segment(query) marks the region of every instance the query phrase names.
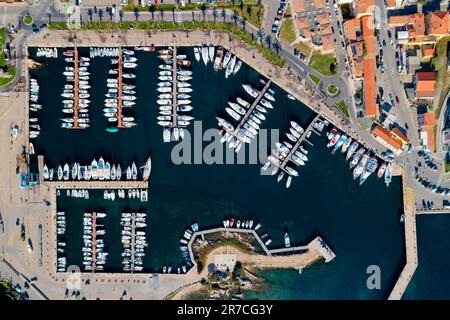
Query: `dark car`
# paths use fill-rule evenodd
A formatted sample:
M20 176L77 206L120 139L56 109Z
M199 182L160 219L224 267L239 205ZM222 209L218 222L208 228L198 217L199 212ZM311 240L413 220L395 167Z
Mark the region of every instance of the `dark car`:
M395 100L398 105L400 102L398 96L395 96Z

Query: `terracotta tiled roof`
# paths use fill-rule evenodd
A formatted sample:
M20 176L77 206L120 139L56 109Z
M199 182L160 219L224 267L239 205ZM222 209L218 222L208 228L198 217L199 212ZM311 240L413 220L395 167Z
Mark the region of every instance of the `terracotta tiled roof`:
M409 138L405 135L397 128L393 128L391 131L391 134L395 136L399 139L405 143L407 143L409 142Z
M321 34L322 36L326 35L331 34L333 33L332 28L330 23L328 24L322 25L321 30Z
M389 24L395 26L404 26L408 24L409 22L409 16L405 15L403 16L391 16L389 19Z
M309 29L310 27L307 17L301 17L296 20L297 27L300 28L307 28Z
M411 14L409 22L411 26L410 31L410 37L416 38L417 37L421 37L425 35L425 15L422 13L417 13L412 15Z
M334 38L333 34L330 33L322 36L322 43L323 51L327 51L326 52L334 50Z
M297 13L304 12L305 10L305 0L292 0L293 12Z
M326 0L314 0L314 4L317 9L324 8L326 7Z
M377 126L373 129L372 134L374 137L378 137L396 149L401 149L402 145L401 141L391 136L391 134L385 129L380 126Z
M444 35L448 33L449 31L449 17L448 12L431 12L430 15L430 22L429 26L430 30L430 34L435 35Z
M424 114L424 126L429 126L433 127L436 123L435 112L433 112L429 111Z
M356 0L358 14L369 13L375 10L375 0L358 0L357 2Z
M324 13L317 15L317 20L320 25L325 25L330 23L330 18L329 14L325 12L326 13Z
M356 32L360 30L361 28L361 23L360 19L357 18L346 21L344 24L344 30L346 34L347 39L348 39L351 41L357 41L357 36Z
M374 29L370 27L373 23L373 16L363 16L362 19L363 37L366 50L366 54L364 58L364 96L365 108L366 116L371 117L376 117L377 112L376 101L375 61L375 48Z

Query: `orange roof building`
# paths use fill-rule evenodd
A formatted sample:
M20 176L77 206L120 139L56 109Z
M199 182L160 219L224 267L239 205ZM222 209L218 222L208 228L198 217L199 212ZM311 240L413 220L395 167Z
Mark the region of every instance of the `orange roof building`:
M326 1L327 0L314 0L314 4L316 9L320 9L325 8L327 4Z
M399 140L405 145L409 143L409 138L405 135L397 128L393 128L390 132L390 134Z
M441 36L445 35L449 33L449 16L448 12L431 12L429 15L429 34L436 36Z
M367 117L375 118L377 114L376 99L376 87L375 70L376 72L375 63L375 48L374 29L369 26L373 26L373 16L364 16L361 23L363 30L363 37L366 50L366 54L364 57L364 95L365 113Z
M391 135L387 130L382 127L378 125L372 130L371 134L375 137L376 141L377 140L382 144L394 152L398 153L401 149L403 145L401 141L396 138L396 137Z
M304 29L305 28L309 29L310 27L307 17L301 17L296 20L297 27L300 29Z
M429 99L435 98L434 97L434 93L436 81L436 77L435 73L431 72L417 72L415 76L415 78L416 98Z
M292 5L293 11L294 13L298 13L305 12L305 0L292 0Z
M358 0L357 2L356 0L357 6L357 11L358 15L364 14L367 13L373 13L373 12L375 9L375 0Z
M330 52L334 51L334 36L332 33L328 33L330 34L322 35L322 50L325 54L325 52Z
M435 48L431 45L427 45L423 47L422 54L423 59L428 59L434 57L435 53Z
M412 15L411 15L409 19L409 37L412 38L416 39L418 41L422 40L425 35L425 15L422 13L417 13Z
M423 117L422 132L421 131L422 142L426 145L429 150L434 151L435 151L435 138L434 127L436 123L436 119L435 114L434 112L429 111L422 115L424 116Z
M361 37L361 23L360 19L356 18L348 20L344 23L344 31L348 40L351 42L354 41L359 41Z
M391 16L389 19L389 25L396 27L402 26L406 26L409 22L409 16L405 15L403 16Z
M330 24L330 18L329 13L325 12L325 13L318 14L316 17L319 24L322 25Z

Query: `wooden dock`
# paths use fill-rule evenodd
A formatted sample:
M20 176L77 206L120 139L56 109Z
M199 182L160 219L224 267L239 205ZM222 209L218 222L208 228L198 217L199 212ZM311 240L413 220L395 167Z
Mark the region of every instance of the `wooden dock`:
M110 180L112 181L104 180L103 181L97 180L79 180L73 181L53 180L51 181L43 179L44 156L40 155L38 156L39 178L39 184L46 186L50 186L56 189L148 189L149 186L148 181L140 181L134 180L118 181Z
M172 56L173 61L172 72L172 97L173 101L172 108L172 127L177 127L178 120L177 99L177 49L175 45L173 47L173 58Z
M80 128L78 122L79 117L78 113L79 105L79 54L78 49L76 46L74 49L74 84L73 86L74 92L73 119L74 119L73 128L76 129Z
M136 243L136 212L131 212L131 234L130 248L131 252L130 263L131 273L135 272L134 271L135 263Z
M91 269L92 267L92 272L95 272L96 268L96 260L97 256L96 247L96 243L97 237L96 239L97 233L97 214L96 212L92 212L92 262Z
M123 125L122 102L123 103L122 99L123 83L123 52L121 47L119 47L118 62L118 93L117 98L118 106L117 104L118 109L117 116L117 128L124 128Z
M239 123L236 127L233 134L236 135L239 133L240 129L243 125L248 119L248 118L252 113L258 104L264 96L264 94L268 91L266 90L270 87L271 81L271 79L269 79L262 90L261 91L255 99L247 111L242 117L241 121Z
M416 214L413 190L408 183L408 175L404 169L403 171L402 177L403 187L403 194L404 216L405 233L406 255L406 263L394 287L389 296L389 300L400 300L405 292L412 277L418 265L417 237L416 236Z
M317 134L320 135L320 133L314 130L313 127L316 122L320 119L320 116L317 114L315 118L313 120L308 126L305 130L304 132L296 142L293 147L283 161L280 163L279 168L288 173L285 168L287 163L287 162L291 160L292 156L297 150L303 142L307 142L312 145L312 143L307 140L308 134L308 132L313 131Z

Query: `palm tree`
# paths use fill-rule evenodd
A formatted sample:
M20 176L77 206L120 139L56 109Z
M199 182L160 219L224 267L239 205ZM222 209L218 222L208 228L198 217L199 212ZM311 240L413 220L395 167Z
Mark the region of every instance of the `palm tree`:
M89 7L88 11L88 15L90 19L91 24L92 23L93 15L94 13L91 7L90 9Z
M139 9L136 7L134 9L134 14L136 21L138 21L140 13Z
M152 17L152 21L154 21L155 6L153 4L149 6L149 10L150 12Z
M223 22L225 22L226 18L226 10L223 8L222 7L221 14L222 19L223 17Z
M231 17L234 22L234 24L238 24L237 23L238 16L236 11L233 11L232 17Z
M212 9L212 14L214 19L214 23L215 23L218 15L216 6L213 6Z
M271 36L269 35L267 35L265 39L265 42L268 48L269 47L270 49L271 45Z
M262 28L259 28L257 31L257 36L259 43L262 43L263 42L264 32Z
M122 10L120 10L119 13L120 22L122 23L123 21L124 14Z
M111 22L112 22L113 12L113 11L112 7L108 7L107 10L109 15L110 21Z
M243 28L244 32L246 29L246 27L247 19L248 18L244 17L242 18L241 19L241 24Z
M98 11L98 15L100 20L101 23L102 21L102 20L104 13L103 9L99 9Z
M207 8L205 3L202 3L201 8L201 13L203 17L203 21L205 22L206 10Z
M281 45L278 39L276 38L273 44L274 49L276 50L277 54L279 54L279 50L281 49Z

